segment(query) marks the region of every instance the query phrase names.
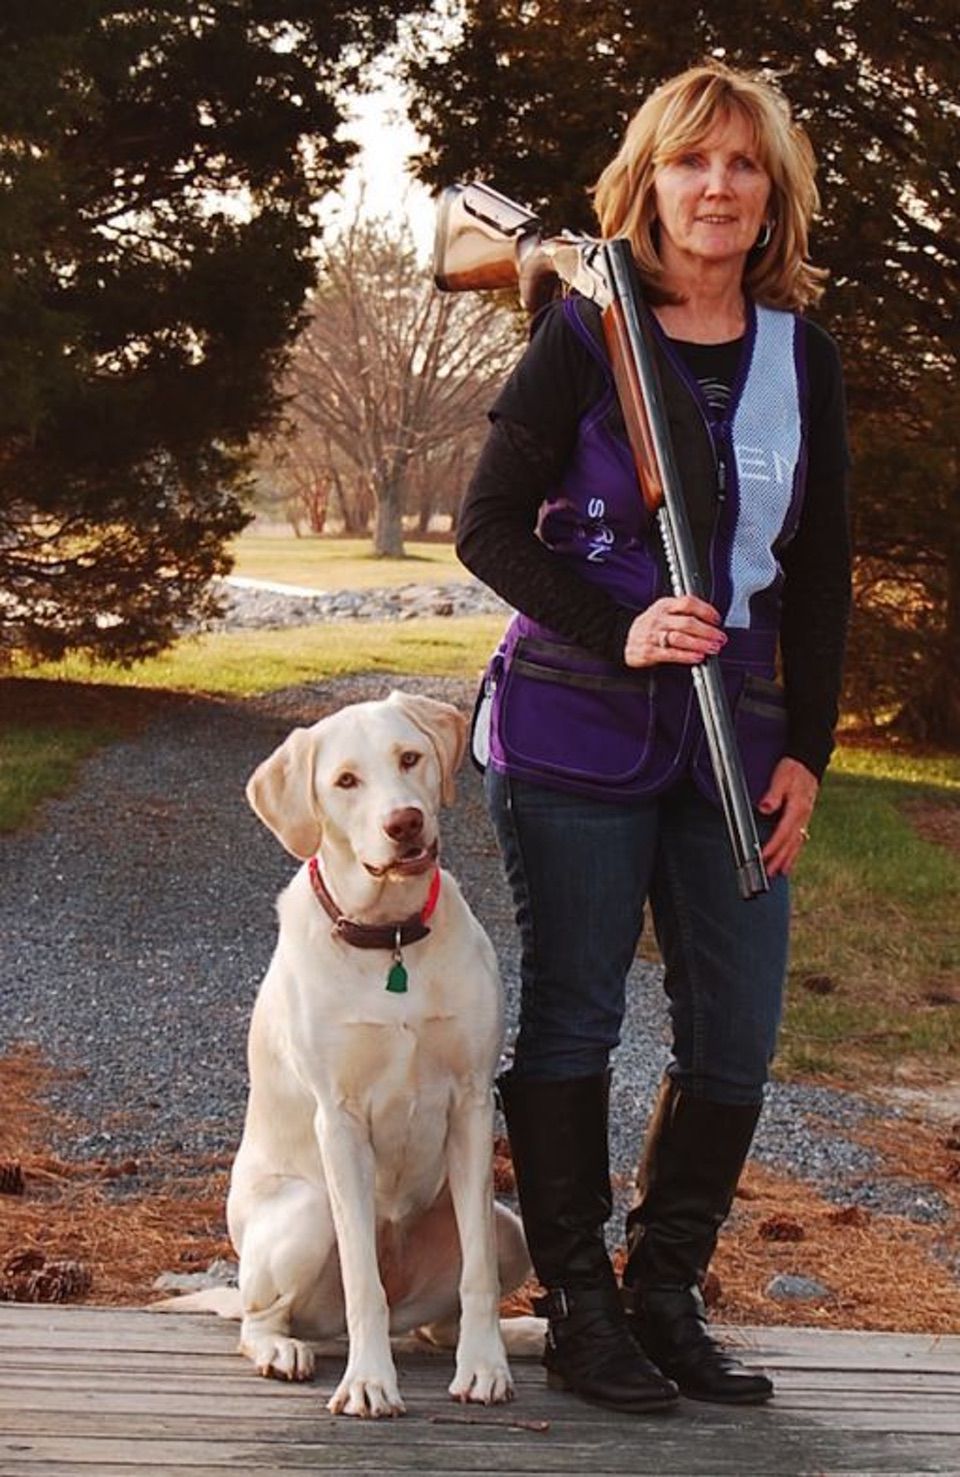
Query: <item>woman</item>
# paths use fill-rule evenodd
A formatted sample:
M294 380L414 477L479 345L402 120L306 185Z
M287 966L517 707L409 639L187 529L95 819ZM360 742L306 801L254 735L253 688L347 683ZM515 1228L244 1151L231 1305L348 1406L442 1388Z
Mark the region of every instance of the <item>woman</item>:
M668 81L642 105L593 194L604 237L628 236L657 326L661 381L708 600L670 596L655 529L642 506L595 307L572 294L538 317L530 346L491 410L492 428L464 503L457 546L463 562L518 609L487 676L492 705L487 793L517 908L522 946L520 1024L512 1069L500 1081L531 1257L546 1294L548 1379L603 1405L644 1412L684 1395L747 1404L772 1395L769 1379L740 1365L708 1335L700 1287L756 1128L779 1019L787 950L788 876L803 845L832 742L850 590L842 375L833 341L800 314L820 296L824 274L805 261L808 226L817 202L812 151L777 91L756 77L710 62ZM607 1140L609 1052L618 1043L627 977L648 898L663 959L673 1035L672 1056L648 1133L638 1202L628 1217L624 1296L616 1285L602 1231L611 1209ZM759 900L741 901L692 690L691 668L713 654L720 660L772 886Z

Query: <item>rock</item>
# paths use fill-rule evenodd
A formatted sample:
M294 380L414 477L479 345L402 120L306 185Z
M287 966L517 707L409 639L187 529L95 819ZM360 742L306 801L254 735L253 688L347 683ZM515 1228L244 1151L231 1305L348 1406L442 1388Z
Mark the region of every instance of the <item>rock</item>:
M172 1291L195 1291L214 1287L237 1286L238 1268L236 1262L219 1258L212 1261L204 1271L191 1273L166 1272L159 1275L153 1283L154 1289Z
M205 630L286 628L335 620L385 620L408 621L422 615L451 617L488 613L510 615L510 608L475 578L442 585L415 584L358 591L313 592L267 582L231 576L214 583L223 610L220 618L206 623Z
M781 1273L773 1277L765 1289L766 1296L779 1301L817 1301L832 1300L834 1293L817 1279L801 1274L791 1274Z

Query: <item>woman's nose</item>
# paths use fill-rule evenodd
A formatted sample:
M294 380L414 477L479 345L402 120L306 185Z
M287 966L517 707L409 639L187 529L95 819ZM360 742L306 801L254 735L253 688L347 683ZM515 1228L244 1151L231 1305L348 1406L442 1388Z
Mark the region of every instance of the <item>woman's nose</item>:
M714 160L708 164L704 190L709 194L726 193L730 187L731 172L724 160Z

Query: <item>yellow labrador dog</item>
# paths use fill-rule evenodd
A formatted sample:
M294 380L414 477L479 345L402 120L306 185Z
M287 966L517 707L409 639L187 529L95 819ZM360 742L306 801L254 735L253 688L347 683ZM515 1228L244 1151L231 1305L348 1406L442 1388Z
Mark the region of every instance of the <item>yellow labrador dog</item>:
M493 948L449 874L438 869L438 811L453 799L453 776L463 754L466 724L455 707L395 691L384 701L359 703L294 733L254 772L246 791L254 811L303 865L279 899L279 939L253 1011L249 1037L250 1097L228 1198L228 1226L240 1259L241 1349L263 1374L303 1380L313 1373L312 1341L348 1334L347 1367L328 1405L331 1412L380 1417L403 1412L389 1335L432 1325L433 1338L457 1347L452 1397L487 1403L509 1400L513 1393L498 1313L499 1297L521 1283L530 1268L519 1220L492 1198L492 1084L503 1030L501 989Z

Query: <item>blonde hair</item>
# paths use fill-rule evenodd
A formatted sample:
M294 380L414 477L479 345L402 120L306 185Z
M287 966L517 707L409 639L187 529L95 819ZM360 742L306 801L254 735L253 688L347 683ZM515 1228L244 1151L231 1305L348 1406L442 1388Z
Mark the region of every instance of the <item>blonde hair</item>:
M771 178L769 242L750 251L744 271L744 289L758 302L768 307L801 310L821 297L827 272L806 261L809 225L820 201L815 182L816 162L810 142L801 127L792 121L789 106L782 94L760 76L730 68L711 59L676 76L654 91L632 117L618 152L592 189L595 209L604 237L626 236L632 245L640 275L653 302L678 301L664 288L662 263L657 249L655 175L658 168L703 141L715 126L739 114L751 128L756 157Z

